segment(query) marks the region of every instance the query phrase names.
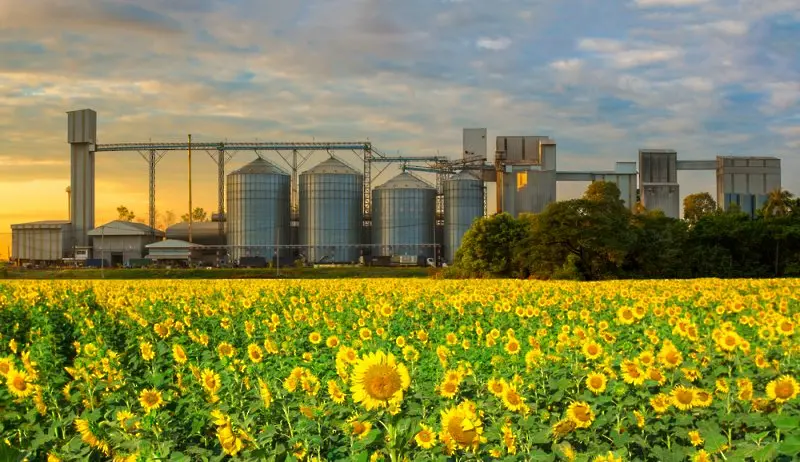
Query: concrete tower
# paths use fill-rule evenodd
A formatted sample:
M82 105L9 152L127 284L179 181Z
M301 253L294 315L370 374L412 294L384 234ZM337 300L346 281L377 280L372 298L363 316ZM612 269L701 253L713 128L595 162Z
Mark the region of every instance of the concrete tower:
M680 218L680 203L679 186L677 180L677 154L675 150L652 149L639 149L639 178L642 204L649 210L661 209L667 217Z
M94 228L95 192L95 164L96 122L97 116L95 111L89 109L68 112L68 141L71 146L71 197L70 218L74 247L84 247L89 245L88 232Z

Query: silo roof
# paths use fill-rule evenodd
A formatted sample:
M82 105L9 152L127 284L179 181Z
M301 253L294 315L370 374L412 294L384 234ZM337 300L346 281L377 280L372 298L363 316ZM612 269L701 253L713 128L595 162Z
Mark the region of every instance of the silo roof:
M231 175L238 174L270 174L287 175L289 174L274 164L262 158L257 158L251 162L232 172Z
M357 175L361 176L361 173L355 170L338 159L331 157L301 174L344 174Z
M435 189L435 187L411 174L407 172L403 172L389 180L385 183L375 188L376 189Z
M460 172L454 175L447 180L450 181L480 181L480 179L474 175L474 174L467 170L461 170Z

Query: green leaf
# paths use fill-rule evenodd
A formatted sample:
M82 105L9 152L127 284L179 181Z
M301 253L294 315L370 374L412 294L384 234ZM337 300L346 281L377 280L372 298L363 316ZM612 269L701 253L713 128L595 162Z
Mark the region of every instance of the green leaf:
M797 415L782 414L775 416L771 419L776 428L784 432L795 430L800 428L800 416Z
M719 433L714 432L705 434L701 432L701 435L705 441L704 447L708 452L712 453L716 452L724 446L728 441L726 437Z
M550 434L549 430L543 430L532 435L530 438L531 443L536 444L546 444L550 442Z
M778 443L771 443L768 445L763 447L754 453L752 456L756 462L765 462L774 460L777 452L778 447Z
M781 442L778 450L782 454L791 456L795 456L800 453L800 437L793 435L786 438Z

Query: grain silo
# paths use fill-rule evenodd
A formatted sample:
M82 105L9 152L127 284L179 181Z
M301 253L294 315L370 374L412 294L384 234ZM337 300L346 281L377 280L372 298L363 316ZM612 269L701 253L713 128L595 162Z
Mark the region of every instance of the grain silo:
M299 207L300 211L299 236L300 245L307 246L301 250L305 255L309 263L332 262L354 262L358 260L360 253L359 247L363 222L363 175L336 158L332 157L299 175Z
M455 255L461 244L464 234L469 230L475 218L483 216L484 210L484 189L483 182L468 171L464 170L445 181L443 189L444 203L444 251L445 261L452 264L455 259Z
M400 255L409 255L429 257L433 256L436 197L436 188L405 171L374 189L372 196L372 241L376 254L381 256Z
M236 262L242 257L263 257L269 260L275 255L275 245L289 245L290 233L290 176L275 165L263 159L259 158L231 173L227 177L227 241L231 249L231 258Z

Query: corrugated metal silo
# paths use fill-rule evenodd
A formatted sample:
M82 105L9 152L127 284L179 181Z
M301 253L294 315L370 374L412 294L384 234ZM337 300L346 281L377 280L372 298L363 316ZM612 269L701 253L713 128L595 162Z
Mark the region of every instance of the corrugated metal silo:
M275 165L260 158L227 175L227 242L231 247L231 258L235 261L244 256L259 256L269 259L273 257L276 244L285 245L290 243L290 176ZM263 247L240 248L234 246L265 246Z
M378 255L412 255L433 257L433 248L429 245L434 243L435 210L436 204L436 188L409 173L405 172L374 188L372 198L372 243L379 246L374 248ZM429 244L421 247L420 244Z
M444 254L446 262L453 263L457 251L461 244L464 235L470 228L475 218L483 216L484 190L483 182L468 171L464 170L445 181L443 189L444 201Z
M302 250L310 263L327 262L356 262L360 254L359 246L363 221L363 175L336 158L332 157L299 175L299 204L300 212L299 235L300 244L308 247Z

